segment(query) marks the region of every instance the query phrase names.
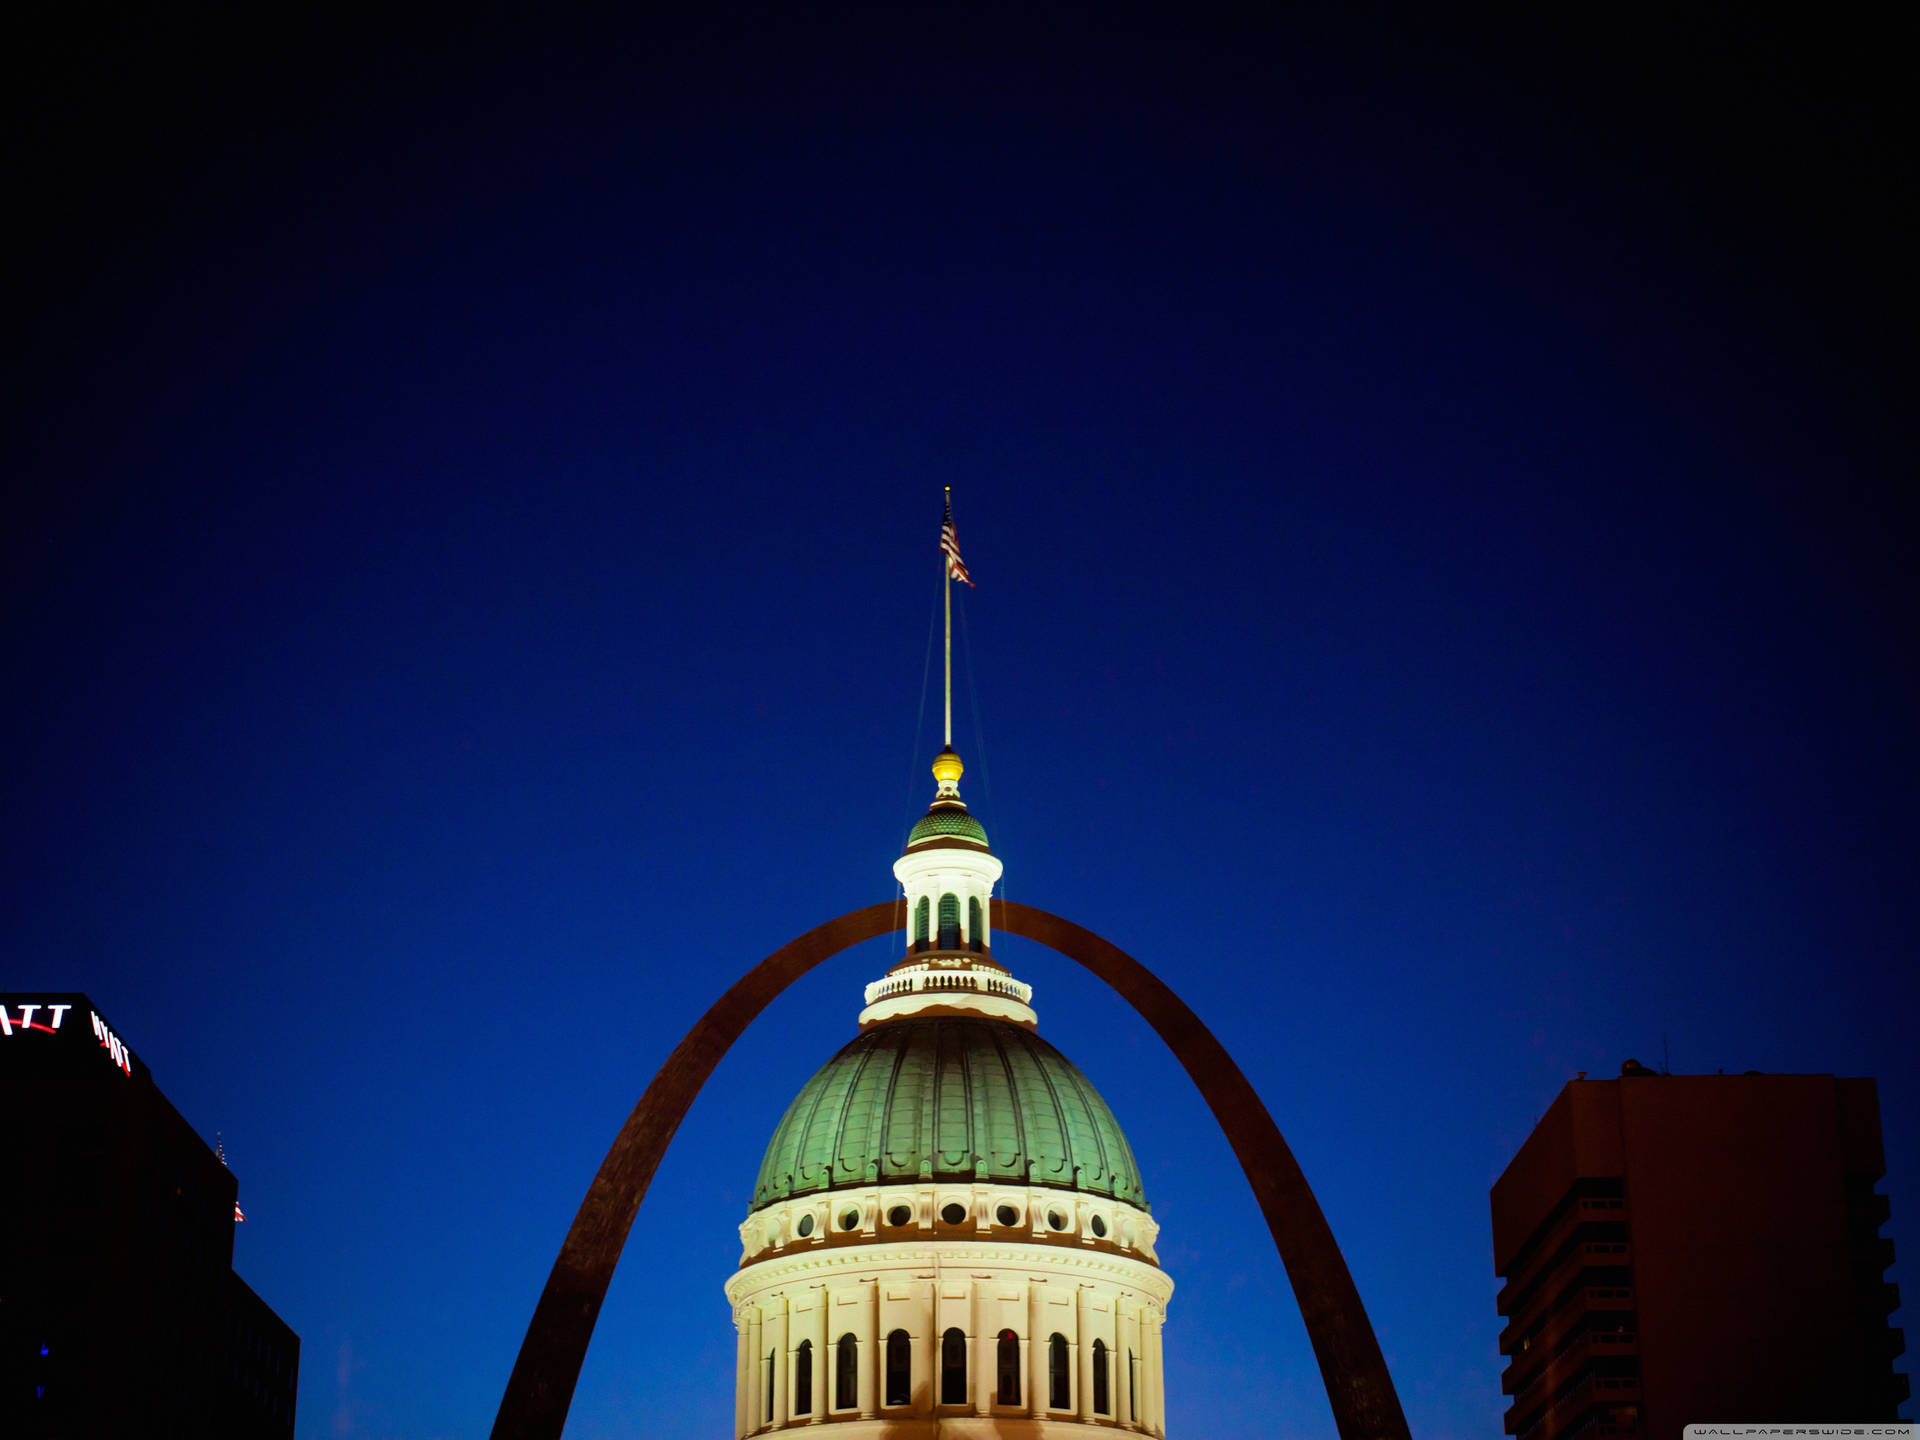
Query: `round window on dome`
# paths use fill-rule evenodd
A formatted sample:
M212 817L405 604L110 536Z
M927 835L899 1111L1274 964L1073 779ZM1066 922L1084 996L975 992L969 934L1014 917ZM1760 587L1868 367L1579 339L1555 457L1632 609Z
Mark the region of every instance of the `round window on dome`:
M967 1216L967 1208L958 1202L949 1202L940 1212L941 1219L947 1224L957 1226L965 1223Z
M911 1209L905 1205L896 1205L887 1212L887 1224L898 1227L907 1225L911 1219Z
M810 1236L814 1229L814 1217L810 1213L800 1217L796 1227L796 1233L802 1238Z
M844 1231L851 1231L859 1227L861 1220L859 1209L850 1208L842 1212L839 1220L840 1228Z
M1054 1231L1064 1231L1068 1225L1065 1216L1059 1210L1050 1210L1047 1214L1047 1223Z
M1090 1224L1091 1233L1097 1238L1104 1237L1107 1233L1107 1227L1103 1218L1097 1214L1091 1217Z
M998 1224L1004 1227L1016 1226L1019 1222L1019 1215L1015 1207L1009 1204L1001 1204L996 1211L996 1219Z

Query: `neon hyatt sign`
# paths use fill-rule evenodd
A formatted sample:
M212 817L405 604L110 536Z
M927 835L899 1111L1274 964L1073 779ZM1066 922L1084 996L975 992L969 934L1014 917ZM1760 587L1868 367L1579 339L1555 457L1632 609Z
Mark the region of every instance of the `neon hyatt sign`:
M23 1003L15 1005L0 1004L0 1039L11 1038L18 1032L27 1033L38 1031L50 1034L59 1034L68 1011L75 1009L71 1003ZM93 1035L117 1067L131 1076L131 1052L98 1015L89 1010ZM18 1021L12 1018L11 1011L17 1008L20 1013Z
M50 1033L57 1033L66 1012L73 1007L69 1004L31 1004L23 1003L18 1006L21 1012L21 1019L18 1023L10 1021L8 1004L0 1004L0 1037L11 1036L14 1030L40 1030ZM39 1011L49 1012L50 1022L35 1022L32 1017ZM96 1014L94 1019L97 1035L102 1025Z

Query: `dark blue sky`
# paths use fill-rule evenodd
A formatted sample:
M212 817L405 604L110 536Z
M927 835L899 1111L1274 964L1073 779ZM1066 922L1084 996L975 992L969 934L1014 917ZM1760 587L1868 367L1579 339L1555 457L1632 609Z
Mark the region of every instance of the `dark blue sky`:
M248 1213L236 1265L304 1338L299 1437L484 1434L554 1251L616 1126L679 1034L742 968L819 920L884 897L938 737L938 656L923 711L940 488L949 483L970 568L956 737L1013 897L1089 924L1161 972L1240 1058L1319 1191L1422 1440L1497 1434L1502 1410L1486 1190L1565 1080L1622 1062L1878 1076L1897 1240L1920 1213L1913 737L1920 729L1910 463L1907 179L1889 36L1675 10L1559 20L1308 10L1282 21L998 11L770 15L712 7L596 19L296 20L251 34L209 17L70 18L24 54L11 141L22 245L9 425L2 989L85 989L201 1133L224 1132ZM1286 1279L1224 1144L1146 1026L1063 960L1008 940L1049 1036L1091 1075L1134 1140L1177 1287L1167 1336L1170 1425L1186 1438L1333 1433ZM830 963L765 1015L714 1078L653 1185L587 1360L570 1436L725 1434L733 1343L722 1293L761 1148L794 1090L845 1037L885 945ZM1278 1324L1276 1346L1241 1339L1249 1313Z

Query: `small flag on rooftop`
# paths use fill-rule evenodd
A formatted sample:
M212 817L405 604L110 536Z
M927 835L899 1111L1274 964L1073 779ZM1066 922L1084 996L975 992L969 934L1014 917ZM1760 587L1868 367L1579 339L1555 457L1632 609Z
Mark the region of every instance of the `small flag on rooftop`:
M216 1132L216 1157L223 1166L227 1166L227 1159L225 1155L223 1140L220 1132ZM234 1206L234 1222L239 1223L244 1223L246 1218L239 1204L236 1199Z
M940 547L946 558L948 576L974 587L961 556L955 527L952 517L949 499L944 508Z

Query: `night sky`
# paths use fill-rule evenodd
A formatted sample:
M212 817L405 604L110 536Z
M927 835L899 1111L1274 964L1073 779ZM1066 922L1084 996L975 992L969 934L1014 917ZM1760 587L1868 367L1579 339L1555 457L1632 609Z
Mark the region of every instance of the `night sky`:
M1920 1243L1915 734L1920 734L1911 484L1911 105L1892 30L1796 28L1715 6L1425 18L1362 5L1249 24L1224 12L724 9L571 18L123 15L75 6L10 46L11 282L4 574L0 990L85 990L241 1180L236 1268L303 1337L299 1437L484 1435L559 1241L621 1119L681 1033L742 969L817 922L881 899L939 743L938 551L943 485L976 583L955 615L961 788L1007 864L1006 895L1089 925L1161 973L1236 1055L1291 1143L1342 1245L1420 1440L1497 1436L1502 1412L1487 1190L1565 1081L1621 1065L1877 1076L1901 1282ZM1166 1341L1175 1440L1334 1435L1299 1313L1249 1192L1190 1084L1142 1021L1068 961L1010 938L997 951L1035 989L1042 1030L1101 1087L1139 1155L1175 1289ZM650 1190L585 1364L570 1437L729 1435L734 1343L723 1293L762 1148L790 1097L842 1040L891 950L878 941L827 964L764 1014L705 1091Z

